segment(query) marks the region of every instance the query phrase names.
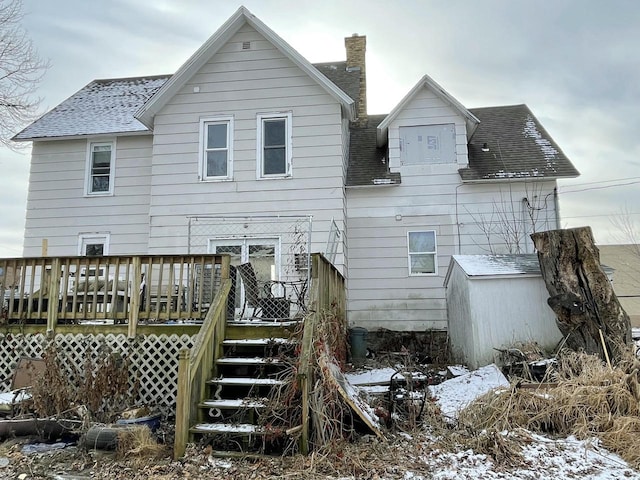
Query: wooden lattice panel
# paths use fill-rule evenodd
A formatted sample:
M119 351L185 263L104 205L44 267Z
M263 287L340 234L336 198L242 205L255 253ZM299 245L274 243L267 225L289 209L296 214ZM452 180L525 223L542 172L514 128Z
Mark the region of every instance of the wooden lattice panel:
M56 350L61 357L62 365L67 365L67 374L71 375L83 369L88 354L97 359L101 351L108 353L117 352L124 358L129 358L130 393L137 404L143 404L161 412L165 418L174 416L177 392L178 360L179 351L183 348L190 348L193 343L193 337L188 335L148 335L129 340L126 335L57 334L54 338ZM0 379L6 380L4 386L8 388L15 368L20 357L41 357L48 341L44 334L27 335L17 335L5 334L0 337Z

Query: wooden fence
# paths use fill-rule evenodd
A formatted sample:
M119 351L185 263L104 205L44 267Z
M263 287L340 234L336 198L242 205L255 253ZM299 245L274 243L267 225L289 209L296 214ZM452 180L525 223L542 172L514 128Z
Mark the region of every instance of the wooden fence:
M203 320L221 284L221 272L228 271L229 259L227 255L178 255L148 256L53 257L0 259L0 322L7 324L46 324L48 333L54 332L59 324L100 323L127 324L128 336L134 337L139 323L163 323L181 320Z

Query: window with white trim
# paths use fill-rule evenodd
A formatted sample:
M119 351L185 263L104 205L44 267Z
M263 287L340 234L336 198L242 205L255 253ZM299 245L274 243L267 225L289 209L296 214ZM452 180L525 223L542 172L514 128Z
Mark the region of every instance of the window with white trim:
M101 142L89 142L88 147L86 181L86 195L113 195L115 164L115 141L103 141Z
M108 255L109 241L110 234L79 234L78 251L78 256L89 256L91 257Z
M292 146L292 117L291 113L276 113L272 114L258 114L257 154L258 164L258 178L286 177L291 175Z
M436 238L436 232L432 230L428 231L411 231L407 233L408 243L408 262L410 275L432 275L437 273L437 261Z
M233 117L217 117L202 119L200 122L201 146L200 159L200 178L203 180L223 180L232 178L233 142Z

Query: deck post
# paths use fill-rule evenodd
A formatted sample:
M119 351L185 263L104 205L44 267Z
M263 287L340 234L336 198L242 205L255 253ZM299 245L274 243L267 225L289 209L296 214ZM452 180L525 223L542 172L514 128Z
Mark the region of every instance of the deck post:
M174 454L174 460L183 456L186 449L186 445L189 439L191 400L191 394L190 349L182 349L179 354L178 377L178 385L176 403L176 416L175 431Z
M142 282L142 273L141 260L139 256L137 256L132 258L133 268L133 284L131 287L131 301L130 305L127 332L128 338L134 338L137 333L137 327L139 318L140 304L140 298L142 294L141 284Z
M47 335L51 336L55 333L58 317L60 288L61 266L60 258L57 257L53 259L49 278L43 278L43 282L42 287L44 287L44 281L50 282L47 286L48 294L47 321Z

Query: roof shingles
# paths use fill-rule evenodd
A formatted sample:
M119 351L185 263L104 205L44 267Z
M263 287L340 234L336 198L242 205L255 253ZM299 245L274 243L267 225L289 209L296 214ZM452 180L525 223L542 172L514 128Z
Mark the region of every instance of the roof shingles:
M14 140L29 140L73 136L144 132L148 130L144 125L134 118L133 114L169 79L169 75L118 79L95 80L27 127L15 136Z
M376 143L377 127L387 115L369 115L367 124L359 126L352 126L350 140L349 159L346 186L393 185L401 183L400 174L389 172L387 158L387 146L379 148Z
M577 176L580 174L526 105L515 105L469 109L481 122L468 144L469 166L459 171L463 181L540 178L564 178Z

